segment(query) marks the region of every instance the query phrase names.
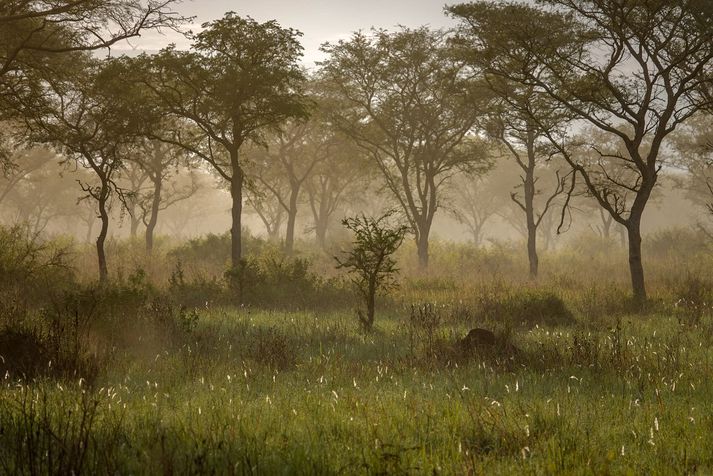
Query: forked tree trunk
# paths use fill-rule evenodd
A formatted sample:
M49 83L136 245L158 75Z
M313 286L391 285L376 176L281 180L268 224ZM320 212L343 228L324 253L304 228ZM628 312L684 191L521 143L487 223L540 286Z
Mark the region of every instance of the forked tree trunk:
M611 235L611 228L614 221L612 216L602 209L600 207L599 211L602 223L602 237L606 239L610 239Z
M329 220L329 209L325 195L325 188L322 184L322 200L317 204L313 194L317 192L307 189L310 194L310 206L313 214L315 237L317 244L322 250L326 250L326 237Z

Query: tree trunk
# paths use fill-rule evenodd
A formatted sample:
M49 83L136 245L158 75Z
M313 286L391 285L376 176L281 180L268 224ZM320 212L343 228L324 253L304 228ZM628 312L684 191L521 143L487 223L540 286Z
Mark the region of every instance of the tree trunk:
M376 288L376 283L370 281L366 298L367 310L367 314L365 319L362 319L362 323L365 329L369 331L373 328L373 324L375 319L375 310Z
M420 226L416 244L417 244L417 251L419 262L419 267L421 271L425 271L428 267L429 263L429 227L425 226Z
M101 225L100 231L96 243L99 271L99 280L100 284L105 284L108 280L108 269L105 251L105 242L108 234L109 222L109 215L106 206L109 194L107 185L103 184L100 196L98 202Z
M298 205L297 205L299 193L299 186L294 184L293 184L291 188L286 232L285 245L285 252L290 256L294 250L294 243L296 220L298 209Z
M534 170L534 162L526 173L524 186L526 223L527 227L527 248L529 264L529 273L531 278L537 278L539 269L539 258L537 252L537 228L535 219L534 202L535 189Z
M96 220L92 217L91 221L87 221L87 232L85 236L85 244L90 244L93 233L94 224Z
M602 237L608 240L611 236L611 227L613 223L613 217L600 208L599 211L602 222Z
M232 203L231 249L231 264L233 269L238 269L242 258L241 233L242 203L243 173L238 160L238 150L231 151L231 162L233 173L230 187Z
M138 229L141 222L140 218L136 214L136 208L134 205L130 215L130 236L132 239L136 237L138 233Z
M475 222L471 228L473 243L476 248L481 248L483 243L483 224Z
M321 198L318 203L315 197L315 191L309 188L308 189L310 201L310 207L313 214L315 237L317 243L321 250L326 250L326 235L330 217L328 201L326 197L326 192L324 184L321 184Z
M629 251L629 263L631 278L633 294L636 301L642 304L647 300L647 294L645 286L644 270L643 268L641 248L641 234L640 230L641 214L631 214L626 228L628 237Z
M320 219L315 221L315 234L317 243L320 248L325 251L326 247L327 220Z
M152 201L150 218L146 226L145 238L147 254L152 254L154 243L154 232L157 224L161 199L162 179L161 175L157 174L153 181L154 185L153 199Z

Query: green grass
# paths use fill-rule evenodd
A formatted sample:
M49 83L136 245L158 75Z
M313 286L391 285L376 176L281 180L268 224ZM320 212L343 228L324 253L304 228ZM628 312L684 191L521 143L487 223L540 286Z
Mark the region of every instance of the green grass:
M495 328L503 324L455 318L443 307L444 318L434 346L410 348L408 312L394 308L377 316L377 330L368 336L360 333L350 312L315 314L226 309L201 310L196 328L177 342L137 331L130 346L110 351L95 382L45 380L28 383L5 379L0 390L0 472L10 474L37 473L136 474L160 473L277 474L676 474L713 472L713 385L711 335L707 322L694 327L664 314L610 318L558 327L512 327L511 340L522 352L512 359L493 353L467 357L455 352L452 344L470 327L480 325Z

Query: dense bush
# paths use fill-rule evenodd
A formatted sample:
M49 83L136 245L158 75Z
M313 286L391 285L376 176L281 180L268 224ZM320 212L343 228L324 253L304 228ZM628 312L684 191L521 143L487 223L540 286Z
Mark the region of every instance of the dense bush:
M506 322L516 326L532 327L538 325L557 326L574 324L575 320L573 315L561 298L551 292L535 289L528 289L515 292L511 291L503 295L491 294L484 294L476 299L476 306L479 314L488 320Z

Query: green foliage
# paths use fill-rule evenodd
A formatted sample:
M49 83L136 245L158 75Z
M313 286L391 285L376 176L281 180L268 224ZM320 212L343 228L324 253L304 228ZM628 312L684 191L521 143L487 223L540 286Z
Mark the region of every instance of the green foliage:
M335 257L339 268L346 268L350 274L352 281L364 299L367 308L366 315L358 314L361 323L365 329L370 330L373 326L375 310L375 298L378 292L386 292L397 286L396 275L398 271L397 264L392 256L403 242L409 227L402 225L393 225L389 223L394 213L390 212L378 218L370 218L365 216L343 219L343 225L355 235L352 250L343 258Z

